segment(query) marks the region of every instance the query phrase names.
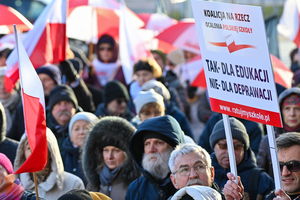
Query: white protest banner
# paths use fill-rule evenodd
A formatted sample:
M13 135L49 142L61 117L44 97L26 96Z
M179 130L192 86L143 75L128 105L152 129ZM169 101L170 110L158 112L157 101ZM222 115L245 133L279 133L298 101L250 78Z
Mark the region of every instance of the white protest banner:
M272 68L267 45L264 23L262 12L260 7L254 6L231 4L195 0L192 1L195 20L198 33L201 52L206 79L207 87L210 99L211 107L213 111L278 127L282 127L282 123L280 113Z

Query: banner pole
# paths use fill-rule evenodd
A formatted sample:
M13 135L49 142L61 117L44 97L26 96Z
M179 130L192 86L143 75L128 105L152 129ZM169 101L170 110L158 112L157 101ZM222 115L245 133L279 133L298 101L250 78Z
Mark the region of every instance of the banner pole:
M35 187L36 199L37 200L39 200L38 186L38 181L37 176L35 172L33 172L33 175Z
M237 169L235 156L233 142L231 130L230 123L228 115L224 114L222 114L225 130L226 139L227 145L227 150L229 155L230 167L231 172L236 178L237 176ZM237 184L237 179L235 179L235 180Z
M281 183L281 175L278 158L277 152L277 147L275 139L274 129L273 126L267 125L267 131L269 146L271 156L273 172L274 176L275 188L277 190L282 188Z

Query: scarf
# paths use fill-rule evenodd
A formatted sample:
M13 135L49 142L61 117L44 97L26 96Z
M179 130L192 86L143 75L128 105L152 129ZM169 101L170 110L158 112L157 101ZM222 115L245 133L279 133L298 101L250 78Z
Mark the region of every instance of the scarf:
M100 180L101 184L106 185L111 185L111 184L115 178L118 174L121 168L122 167L118 167L112 170L110 170L105 164L104 166L100 172L99 175Z
M109 81L113 80L119 67L119 65L117 62L111 63L104 63L98 60L99 59L94 59L92 63L92 64L94 67L95 73L96 71L96 76L101 86L105 86Z
M20 181L17 179L14 178L16 177L12 174L5 176L1 185L0 186L0 200L20 200L24 192L24 188L20 185Z

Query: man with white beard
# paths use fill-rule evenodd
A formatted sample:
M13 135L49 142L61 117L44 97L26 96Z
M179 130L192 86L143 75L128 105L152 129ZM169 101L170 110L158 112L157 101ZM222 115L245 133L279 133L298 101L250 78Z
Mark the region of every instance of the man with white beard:
M141 169L143 174L143 175L130 184L126 196L126 200L164 200L173 195L176 191L170 179L170 171L168 165L168 161L171 151L179 144L184 143L184 134L178 123L173 117L166 115L145 120L144 122L140 124L137 130L131 139L130 144L130 150L134 159Z

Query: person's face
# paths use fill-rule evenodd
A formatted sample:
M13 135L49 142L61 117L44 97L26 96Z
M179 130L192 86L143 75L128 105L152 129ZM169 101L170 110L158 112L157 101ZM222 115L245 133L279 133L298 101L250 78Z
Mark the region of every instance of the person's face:
M120 149L114 146L107 146L103 148L103 154L104 162L109 169L114 169L122 165L124 162L126 158L126 153Z
M39 74L38 75L42 83L45 95L46 96L48 96L53 88L57 85L53 79L52 79L46 74L41 73Z
M171 180L173 184L176 189L180 189L187 186L194 185L211 186L213 182L214 178L214 168L209 166L206 160L203 155L199 153L192 152L187 154L180 156L175 159L175 172L170 175Z
M98 49L98 55L102 60L105 64L106 63L110 62L113 57L113 49L111 45L107 43L104 43L100 44L100 45Z
M7 89L6 91L5 85L4 76L0 76L0 99L8 99L11 95L11 93L7 92Z
M293 194L300 193L300 170L292 171L291 171L286 167L288 166L283 166L281 173L281 181L283 190L287 192L289 194ZM300 161L300 147L299 145L295 145L287 148L283 148L278 150L278 159L280 163L283 163L291 161Z
M77 120L73 125L71 131L72 132L71 135L70 139L73 144L74 145L80 147L84 144L87 134L89 130L89 122L88 122L84 120Z
M26 159L30 156L31 152L30 146L28 142L28 140L26 140L25 143L24 150L24 154Z
M150 107L146 109L144 109L142 108L139 114L139 117L142 122L146 120L147 119L152 118L157 116L161 116L165 115L165 112L161 109L158 108L160 107Z
M135 72L136 80L141 87L145 82L146 82L153 79L154 77L153 78L153 73L147 70L140 70Z
M300 125L300 105L293 104L289 104L287 105L283 105L282 110L283 120L286 125L292 128L296 127Z
M169 144L160 139L154 138L148 138L150 139L146 139L144 143L144 152L145 154L154 153L162 153L166 151L171 148L172 148Z
M125 113L127 106L127 101L125 99L121 98L119 99L115 99L111 101L107 104L107 109L109 114L118 116L124 113Z
M153 57L158 64L163 70L164 67L164 63L162 57L160 55L156 53L152 53Z
M73 103L68 101L60 101L54 105L51 112L54 118L57 122L58 124L63 125L67 124L73 115L75 114L76 110L74 107Z
M218 162L223 168L227 169L230 167L228 151L227 150L227 146L226 139L221 139L215 144L214 151ZM242 161L244 157L244 147L243 143L235 139L233 139L234 150L235 154L236 164L239 165Z

